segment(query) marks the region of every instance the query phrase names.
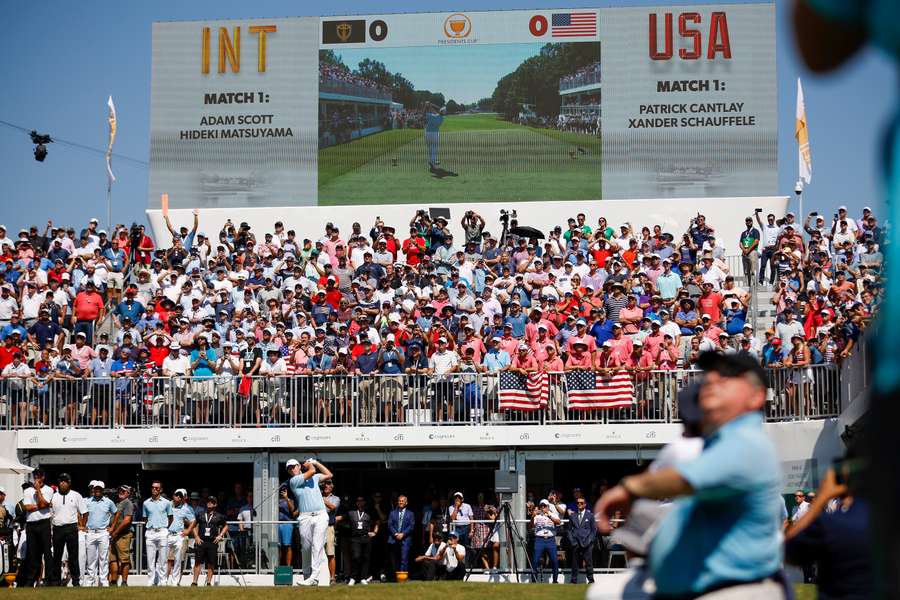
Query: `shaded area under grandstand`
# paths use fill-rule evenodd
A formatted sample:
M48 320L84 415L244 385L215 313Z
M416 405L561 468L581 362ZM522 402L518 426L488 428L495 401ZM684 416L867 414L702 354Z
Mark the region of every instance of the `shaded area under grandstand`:
M429 172L423 130L405 129L385 131L319 151L319 205L419 202L425 197L434 202L538 200L552 197L565 200L599 199L601 194L601 170L600 139L589 135L522 126L503 120L493 113L449 115L441 128L438 157L442 169L458 173L458 177L436 178Z

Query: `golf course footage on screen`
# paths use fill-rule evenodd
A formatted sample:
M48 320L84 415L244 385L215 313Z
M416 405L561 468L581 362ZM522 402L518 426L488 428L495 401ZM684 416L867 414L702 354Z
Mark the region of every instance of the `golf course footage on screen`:
M474 202L500 202L772 195L777 190L777 133L774 7L772 3L659 7L428 13L154 23L151 104L150 209L159 208L161 193L168 193L170 208L209 208Z
M601 192L600 116L600 44L596 43L498 44L331 50L320 50L319 204L413 202L426 198L439 202L541 200L553 198L570 200L600 198ZM594 80L593 91L570 101L560 94L560 86L571 79Z

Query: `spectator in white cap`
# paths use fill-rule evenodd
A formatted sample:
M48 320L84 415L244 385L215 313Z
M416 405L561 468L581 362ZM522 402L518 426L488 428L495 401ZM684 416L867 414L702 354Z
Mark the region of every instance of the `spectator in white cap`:
M457 533L461 545L467 546L474 526L471 522L473 518L473 509L468 503L464 502L464 496L462 492L458 491L453 494L451 505L448 509L448 514L450 522L450 531Z
M181 412L184 407L187 386L187 377L191 372L191 365L189 356L181 353L181 346L178 342L174 342L169 345L169 353L162 362L162 376L172 379L170 387L172 395L172 402L174 406L174 423L180 423L181 419Z
M110 499L103 495L105 485L103 481L93 480L89 483L90 497L85 501L86 519L86 567L84 581L84 586L89 587L109 587L109 561L110 527L112 519L116 511L116 506Z
M454 388L453 383L448 376L457 371L459 367L459 357L455 351L448 349L448 339L442 335L437 342L437 349L429 359L429 368L435 376L435 399L436 417L438 422L443 421L444 409L446 408L449 421L453 421L454 415Z
M188 546L188 540L191 535L196 524L196 517L187 500L187 491L183 487L174 491L172 505L173 519L168 528L168 548L166 584L170 586L179 586L183 572L183 560L186 554Z

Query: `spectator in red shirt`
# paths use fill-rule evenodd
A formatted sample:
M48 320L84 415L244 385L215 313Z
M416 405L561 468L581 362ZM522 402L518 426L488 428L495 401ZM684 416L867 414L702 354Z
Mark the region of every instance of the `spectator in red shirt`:
M516 356L513 358L510 370L525 375L539 370L539 365L537 360L529 352L528 344L520 343L518 346Z
M576 341L570 345L569 355L566 361L566 370L592 370L594 365L591 354L588 351L588 344L584 341Z
M703 315L709 315L713 323L718 324L721 320L721 312L722 296L717 292L713 291L713 284L710 282L703 282L702 287L703 292L698 300L699 312Z
M402 250L406 257L406 263L411 266L416 266L421 262L421 258L426 250L426 246L424 238L418 232L417 228L411 226L410 231L410 237L405 240L402 245Z
M84 332L87 344L92 346L94 327L103 320L105 314L103 297L96 290L93 281L88 280L85 285L85 288L77 294L73 303L74 324L73 331L76 335L79 332Z

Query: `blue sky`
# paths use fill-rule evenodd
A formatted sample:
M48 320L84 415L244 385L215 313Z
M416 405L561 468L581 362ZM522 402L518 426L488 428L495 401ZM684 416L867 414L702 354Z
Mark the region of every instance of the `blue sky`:
M116 152L143 161L148 161L151 22L173 20L442 11L653 5L649 2L622 0L583 4L556 1L460 0L457 4L439 0L330 0L324 13L321 4L262 0L251 3L228 0L129 2L106 0L72 2L50 0L39 2L11 2L4 5L7 27L0 39L0 68L5 86L0 98L0 119L99 149L107 141L106 96L114 95L120 120ZM867 50L839 74L823 78L811 76L801 67L791 33L789 0L777 0L779 120L779 193L792 194L797 171L797 154L793 131L796 78L803 75L814 168L813 182L805 195L805 209L831 213L838 204L847 204L855 214L865 205L880 206L879 147L881 135L897 101L897 76L893 64L877 51ZM11 229L52 219L58 223L83 225L91 216L106 220L106 182L102 156L60 144L51 145L46 163L33 161L30 141L19 131L0 126L0 191L0 221ZM143 220L149 173L145 166L118 159L113 212L114 222ZM689 4L676 0L657 4Z
M415 89L444 93L445 99L453 99L458 102L471 103L492 94L499 79L514 70L527 58L538 55L544 43L530 44L494 44L458 46L408 47L342 50L337 52L349 68L355 69L360 61L366 58L383 62L389 71L402 73L405 78L413 83Z

